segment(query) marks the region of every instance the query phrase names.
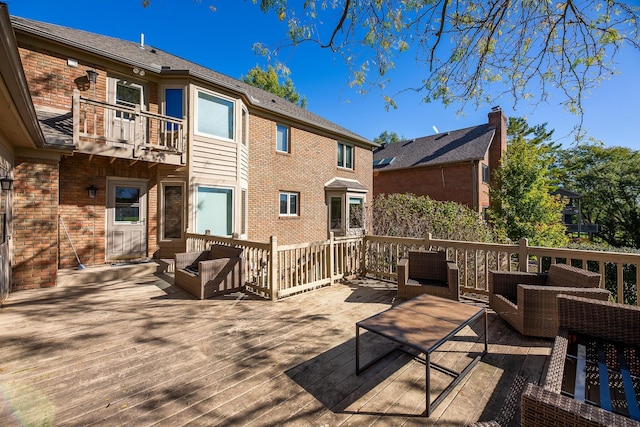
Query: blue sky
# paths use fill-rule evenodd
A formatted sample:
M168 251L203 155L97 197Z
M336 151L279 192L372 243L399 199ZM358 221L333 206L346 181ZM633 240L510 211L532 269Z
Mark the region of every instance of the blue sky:
M113 0L94 2L70 0L4 0L8 5L10 14L85 30L139 43L140 33L144 33L145 43L238 79L257 64L264 66L266 61L253 53L252 44L258 41L273 43L283 39L285 27L273 14L265 15L251 1L237 0L152 0L149 7L143 9L141 0ZM445 107L439 103L422 104L420 95L405 93L397 98L398 109L386 111L382 93L373 91L365 96L348 87L348 73L340 58L311 44L298 47L289 57L279 57L286 62L297 90L307 97L309 110L372 140L384 130L393 131L408 138L435 134L434 126L441 132L486 123L488 113L493 105L500 105L507 116L526 117L530 126L547 122L547 129L555 129L554 137L567 148L573 140L568 134L578 122L578 117L563 110L559 96L533 109L522 103L514 111L512 99L506 99L477 109L469 103L461 114L457 114L458 106ZM619 58L617 68L620 74L602 83L584 102L586 112L583 125L588 135L602 141L608 146L624 146L640 151L640 136L637 129L640 121L640 53L627 49ZM399 89L414 84L422 69L408 56L397 62L397 67L392 73L392 87ZM214 13L208 7L214 3L217 9Z

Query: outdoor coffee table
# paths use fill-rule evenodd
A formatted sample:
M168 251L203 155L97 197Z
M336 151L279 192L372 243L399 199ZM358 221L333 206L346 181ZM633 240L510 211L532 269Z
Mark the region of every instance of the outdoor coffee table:
M414 298L385 311L356 323L356 371L357 375L394 351L400 350L416 357L412 350L425 355L424 359L418 358L426 364L426 416L430 416L432 411L487 352L487 318L485 308L462 303L425 294ZM461 372L456 372L450 369L430 361L431 354L466 326L477 320L480 316L484 316L484 351L473 359ZM360 368L360 328L382 336L399 344L384 354L376 358L364 366ZM454 378L453 382L442 391L432 403L430 397L430 371L431 367Z

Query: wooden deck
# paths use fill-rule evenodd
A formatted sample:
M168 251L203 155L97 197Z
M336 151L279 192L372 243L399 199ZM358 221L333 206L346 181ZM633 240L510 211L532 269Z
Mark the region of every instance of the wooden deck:
M155 275L148 275L126 281L119 280L13 293L0 312L0 418L3 426L40 425L86 426L91 425L195 425L312 426L365 425L463 425L480 420L498 419L504 425L519 425L519 392L526 382L540 382L552 341L522 338L495 315L489 312L489 352L428 419L424 417L425 366L404 353L395 352L359 376L355 375L355 322L389 308L394 301L395 285L371 280L358 280L272 302L238 294L199 302ZM438 353L438 362L454 367L467 362L466 352L482 352L482 324L464 329L454 341ZM362 335L372 354L390 344ZM434 395L446 385L445 376L433 370Z

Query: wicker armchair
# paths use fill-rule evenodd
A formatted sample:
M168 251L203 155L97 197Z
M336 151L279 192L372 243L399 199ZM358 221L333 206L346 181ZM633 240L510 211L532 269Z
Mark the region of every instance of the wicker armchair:
M175 254L175 269L174 284L182 288L199 299L203 299L218 295L237 291L243 288L245 284L244 276L245 272L244 260L242 256L243 249L220 245L213 245L210 250Z
M564 264L553 264L547 273L503 272L489 271L489 305L503 319L523 335L551 338L555 337L558 331L557 294L563 294L574 295L606 301L609 297L609 291L598 288L600 281L600 274Z
M398 297L405 299L412 298L421 294L429 294L455 300L459 300L459 271L455 262L447 260L445 252L409 252L408 257L400 260L397 265L398 283Z
M626 353L631 372L637 376L640 365L640 311L639 307L619 304L572 296L562 295L558 298L559 322L559 330L555 340L543 388L529 383L522 394L521 405L522 411L521 426L640 426L639 422L625 416L610 412L588 403L583 402L561 394L566 358L572 337L577 333L617 345L631 347ZM622 380L609 384L618 388Z

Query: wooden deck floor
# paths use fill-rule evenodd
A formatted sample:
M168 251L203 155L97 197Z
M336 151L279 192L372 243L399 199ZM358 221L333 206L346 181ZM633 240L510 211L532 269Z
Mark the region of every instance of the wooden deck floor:
M518 393L526 382L540 382L552 341L525 339L509 328L494 314L489 312L489 352L428 419L424 417L425 366L407 355L397 351L359 376L355 375L355 322L391 307L396 292L392 284L370 280L358 280L291 297L276 303L239 295L197 302L155 275L128 280L13 293L0 312L0 417L3 426L38 425L84 426L91 425L193 425L312 426L365 425L463 425L480 420L499 419L505 425L518 425ZM466 353L482 351L482 327L467 328L438 354L439 362L456 366L468 361ZM389 345L364 334L362 338L372 353ZM444 387L446 377L433 370L434 394Z

